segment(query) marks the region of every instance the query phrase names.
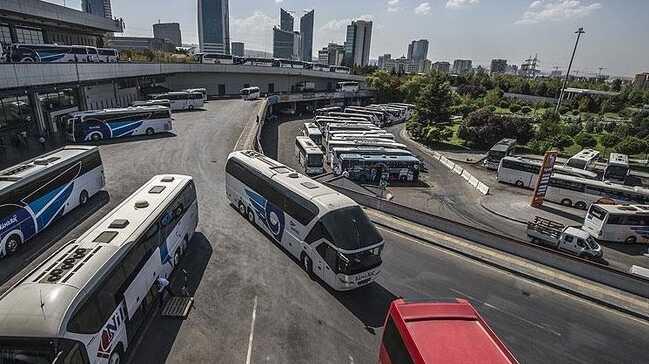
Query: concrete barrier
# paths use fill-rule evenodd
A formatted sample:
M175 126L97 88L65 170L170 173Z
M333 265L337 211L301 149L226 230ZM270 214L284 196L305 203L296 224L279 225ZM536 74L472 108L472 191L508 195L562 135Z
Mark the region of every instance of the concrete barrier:
M489 192L489 187L483 183L479 181L476 187L477 190L484 195L487 195Z
M469 180L468 181L469 184L475 188L476 188L479 182L474 176L471 176Z
M473 176L465 169L462 174L461 176L468 182Z
M421 211L373 196L353 191L334 185L328 186L348 196L360 204L396 217L425 226L501 251L587 279L643 297L649 298L649 279L623 272L610 267L524 241L506 237L484 230Z
M454 168L453 167L453 171L457 174L460 175L462 174L464 170L463 167L460 166L456 164Z
M433 151L432 154L433 158L437 159L435 160L440 160L441 156L441 154L437 152Z

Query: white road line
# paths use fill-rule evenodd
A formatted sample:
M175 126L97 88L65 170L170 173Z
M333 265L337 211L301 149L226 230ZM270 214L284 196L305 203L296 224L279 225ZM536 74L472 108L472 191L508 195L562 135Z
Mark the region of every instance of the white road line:
M251 325L247 354L246 360L246 364L250 364L251 362L252 347L253 345L254 332L256 317L257 304L258 300L257 296L255 296L254 301L252 314Z

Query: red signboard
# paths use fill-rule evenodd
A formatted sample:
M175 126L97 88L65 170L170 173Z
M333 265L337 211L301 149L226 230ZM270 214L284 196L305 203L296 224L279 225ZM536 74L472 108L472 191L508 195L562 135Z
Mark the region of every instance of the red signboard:
M543 205L544 199L554 167L557 156L557 151L549 151L545 153L545 157L541 168L539 174L536 186L531 204L532 207L539 207Z

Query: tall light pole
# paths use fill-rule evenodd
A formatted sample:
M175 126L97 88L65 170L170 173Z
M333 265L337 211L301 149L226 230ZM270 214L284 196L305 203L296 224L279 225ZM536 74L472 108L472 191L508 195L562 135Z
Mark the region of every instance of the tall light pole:
M560 108L565 89L569 80L569 76L575 55L581 35L586 33L581 26L575 33L577 35L576 42L574 47L569 65L567 71L562 87L558 101L555 109L555 113L558 113Z

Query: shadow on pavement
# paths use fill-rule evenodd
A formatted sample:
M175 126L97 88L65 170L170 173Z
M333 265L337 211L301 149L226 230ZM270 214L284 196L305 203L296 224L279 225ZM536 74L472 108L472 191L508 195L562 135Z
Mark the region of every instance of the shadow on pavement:
M279 136L279 127L280 123L268 121L264 123L261 133L264 136L261 139L262 148L265 154L269 157L276 160L278 159L278 152L279 144L278 146Z
M169 132L162 132L164 133L159 133L149 136L145 135L110 139L106 139L95 142L85 142L79 144L93 145L97 146L118 144L127 143L138 141L150 140L157 139L171 138L176 137L176 134Z
M110 197L107 191L101 191L89 199L86 205L77 207L59 219L38 235L21 246L16 254L2 259L0 271L0 284L3 285L8 282L14 283L23 277L16 276L16 273L28 266L35 267L57 249L61 244L56 244L67 234L105 205L110 201ZM43 253L52 248L50 254Z
M600 242L601 245L609 249L615 250L628 255L641 256L649 251L649 245L645 244L634 244L616 243Z
M126 363L165 363L177 336L183 321L182 319L162 318L158 309L148 318L149 323L136 337L140 342L130 349L129 357ZM200 232L196 232L190 242L187 253L183 258L170 277L170 288L174 295L182 295L182 288L185 283L185 275L183 271L187 272L186 292L189 296L193 296L197 290L201 282L208 263L213 253L213 248L206 236ZM196 308L192 307L187 318L191 320L192 312Z
M362 321L370 333L375 334L374 329L382 327L390 304L397 297L377 282L374 282L370 284L352 291L342 292L335 291L327 287L328 291L341 303L360 320Z
M573 214L569 212L549 206L545 205L538 207L539 209L552 214L558 215L562 217L579 223L582 224L584 220L584 218L578 215Z

